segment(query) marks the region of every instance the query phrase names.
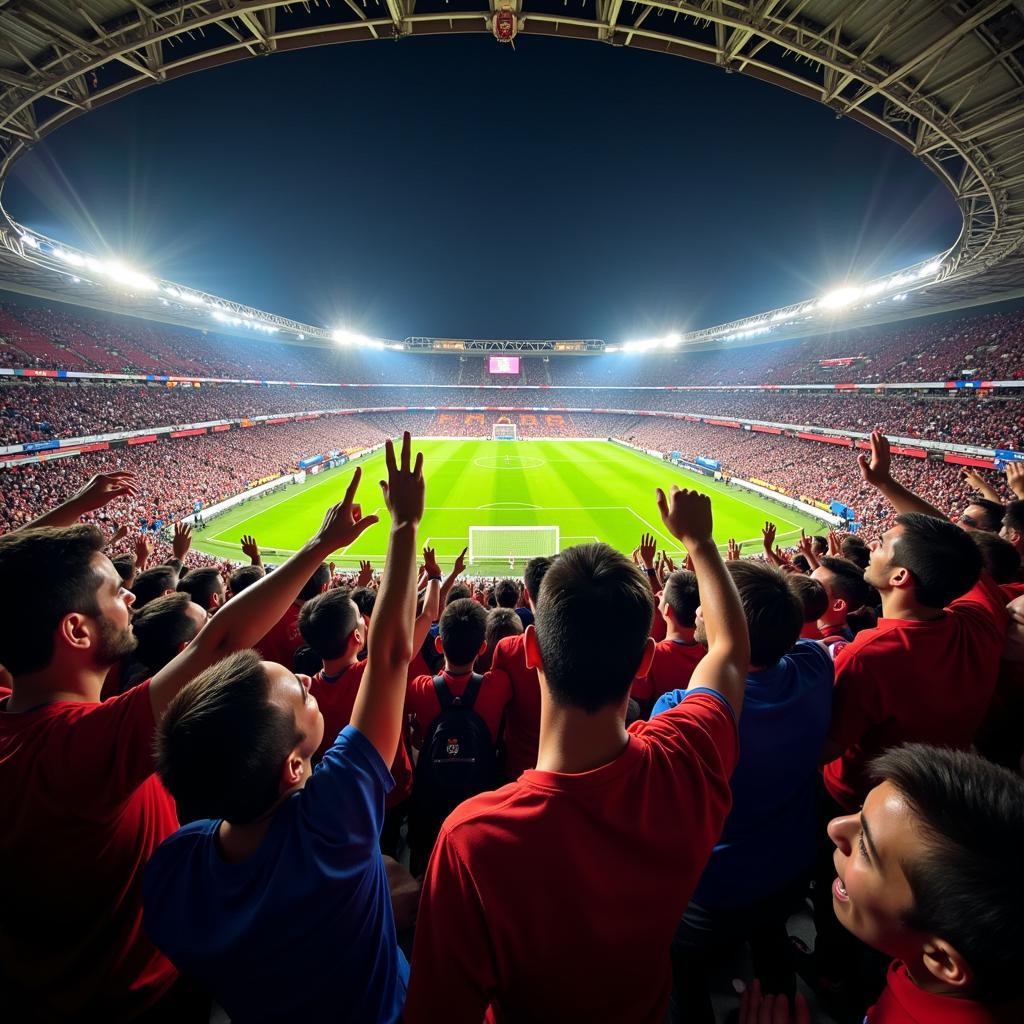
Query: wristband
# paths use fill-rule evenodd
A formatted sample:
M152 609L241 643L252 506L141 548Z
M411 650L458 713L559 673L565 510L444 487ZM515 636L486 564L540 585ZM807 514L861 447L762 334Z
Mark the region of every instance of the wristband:
M657 575L656 570L652 567L646 567L644 571L650 575Z
M436 581L441 582L442 578L439 574L438 576L427 576L426 579L427 582Z

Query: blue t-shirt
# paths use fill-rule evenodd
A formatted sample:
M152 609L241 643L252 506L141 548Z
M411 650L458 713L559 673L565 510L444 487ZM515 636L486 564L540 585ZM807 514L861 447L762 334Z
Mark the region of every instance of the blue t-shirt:
M180 970L214 995L235 1024L253 1021L315 1021L392 1022L400 1019L410 969L397 944L387 876L378 845L386 795L395 783L374 746L351 724L343 730L304 786L279 809L260 848L241 864L224 861L215 842L220 821L197 820L171 835L156 850L144 876L144 925L151 938Z
M521 606L514 609L520 619L524 629L529 626L534 624L534 614L531 608L525 606Z
M826 648L815 640L801 640L772 668L748 674L739 726L740 756L730 782L734 802L719 840L692 899L703 907L744 907L760 902L810 869L816 850L818 814L818 765L831 717L834 665ZM655 704L652 717L685 699L687 691L677 690L664 694Z

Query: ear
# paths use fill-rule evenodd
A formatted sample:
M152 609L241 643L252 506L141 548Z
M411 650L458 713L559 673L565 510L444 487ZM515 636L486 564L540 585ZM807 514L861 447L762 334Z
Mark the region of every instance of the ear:
M894 567L894 571L890 573L889 583L891 587L901 589L913 588L914 583L912 575L905 567Z
M86 651L93 645L93 639L90 624L87 616L80 613L69 613L60 620L57 629L55 639L66 647L79 651Z
M645 643L640 664L635 673L635 677L640 678L645 677L648 673L653 660L656 647L656 643L652 637L648 637Z
M209 610L212 611L220 607L220 595L216 593L211 595L210 602L210 606Z
M524 635L524 639L525 661L528 668L535 669L539 671L543 671L543 665L535 628L532 624L527 626Z
M477 657L483 656L488 650L488 645L486 640L484 640L479 648Z
M969 988L973 978L971 969L959 952L946 940L932 937L926 941L922 950L922 963L931 974L945 985L957 989L959 994L962 994Z
M283 793L291 789L302 781L304 768L304 762L299 753L298 747L291 750L283 765L280 783L280 791Z
M363 632L357 627L353 629L349 635L347 645L350 647L354 647L357 651L362 649L363 645Z
M664 608L659 607L658 609L663 619L667 622L677 623L674 614L670 605L664 602Z
M832 603L832 611L837 612L841 612L845 615L848 611L848 605L844 598L836 598Z
M435 637L434 644L436 652L440 654L444 654L442 641L440 635Z

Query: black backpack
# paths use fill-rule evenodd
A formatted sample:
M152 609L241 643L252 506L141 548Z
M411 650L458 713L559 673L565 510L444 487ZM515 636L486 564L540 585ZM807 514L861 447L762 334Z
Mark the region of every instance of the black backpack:
M497 762L494 744L486 724L474 708L484 677L474 672L462 697L453 697L442 675L434 676L433 683L442 712L431 724L425 738L415 767L410 824L410 845L422 855L424 864L443 821L458 805L471 796L494 788L497 783Z

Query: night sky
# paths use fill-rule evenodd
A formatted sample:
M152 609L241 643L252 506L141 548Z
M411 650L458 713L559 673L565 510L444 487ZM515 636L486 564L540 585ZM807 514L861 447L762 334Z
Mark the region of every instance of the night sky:
M613 341L705 326L821 293L848 278L884 273L938 252L954 241L961 220L952 198L931 174L900 148L852 121L838 120L822 106L766 84L682 59L587 43L519 35L515 51L486 36L441 37L338 46L251 60L144 90L62 128L16 166L2 199L20 222L96 253L114 253L157 275L310 322L394 338L417 334L468 337L598 337Z

